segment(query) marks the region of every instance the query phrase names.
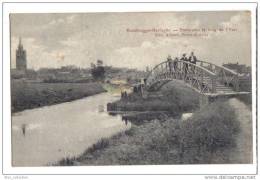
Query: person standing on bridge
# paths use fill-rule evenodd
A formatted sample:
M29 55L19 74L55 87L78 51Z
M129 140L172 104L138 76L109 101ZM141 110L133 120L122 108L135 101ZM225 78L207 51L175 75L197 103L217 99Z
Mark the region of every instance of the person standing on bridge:
M177 69L178 62L179 60L177 56L174 60L173 64L174 66L174 70L176 73Z
M189 61L194 64L196 65L197 59L195 55L194 56L194 52L191 52L191 54L189 58ZM194 74L195 66L191 66L191 69Z
M168 55L167 59L168 67L170 74L172 73L173 61L170 55Z
M183 61L184 61L183 64L184 78L186 78L188 70L189 65L188 64L187 62L189 61L188 58L187 59L185 52L180 60Z
M197 60L196 55L195 57L194 52L191 52L191 54L189 58L189 61L194 64L196 64Z

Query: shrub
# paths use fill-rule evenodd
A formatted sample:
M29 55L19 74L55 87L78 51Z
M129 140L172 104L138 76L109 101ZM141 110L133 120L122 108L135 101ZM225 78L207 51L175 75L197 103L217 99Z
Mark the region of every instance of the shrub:
M73 166L76 158L74 157L71 158L67 157L65 158L64 158L57 163L59 164L57 165L64 166ZM53 164L55 167L57 164Z
M100 138L102 139L100 140L96 143L91 146L93 147L91 147L88 149L87 149L86 153L89 153L94 152L98 150L104 149L104 148L108 147L109 143L109 140L104 138Z
M196 155L195 157L191 157L191 159L186 159L186 161L191 162L196 162L196 158L202 158L207 161L210 161L209 157L207 157L207 153L209 156L216 151L221 148L228 148L235 145L235 136L239 130L239 123L236 119L235 112L227 103L223 102L217 102L210 105L195 113L190 120L184 121L181 125L180 138L181 148L180 152L181 156L188 156L188 154L195 153Z

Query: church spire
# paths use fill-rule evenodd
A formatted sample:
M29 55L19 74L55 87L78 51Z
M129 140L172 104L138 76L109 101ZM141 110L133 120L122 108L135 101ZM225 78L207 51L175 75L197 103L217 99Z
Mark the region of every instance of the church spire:
M20 36L19 38L19 43L18 47L21 48L23 48L22 42L22 38Z
M18 49L16 51L16 69L21 70L26 70L27 68L26 52L27 51L23 49L23 47L21 37L19 37L19 42Z

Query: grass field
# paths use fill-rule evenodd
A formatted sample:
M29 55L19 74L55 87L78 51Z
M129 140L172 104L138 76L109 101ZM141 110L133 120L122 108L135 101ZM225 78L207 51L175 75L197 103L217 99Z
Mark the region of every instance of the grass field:
M47 105L50 105L70 101L78 99L100 93L105 91L101 84L95 83L34 83L23 81L17 81L13 80L11 84L11 94L12 112L17 112L22 110L35 108Z

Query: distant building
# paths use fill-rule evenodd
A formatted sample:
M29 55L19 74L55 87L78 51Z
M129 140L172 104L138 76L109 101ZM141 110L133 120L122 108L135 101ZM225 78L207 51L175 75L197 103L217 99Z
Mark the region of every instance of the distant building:
M42 68L37 71L38 76L37 74L38 79L44 82L48 82L52 83L59 82L75 83L82 82L80 83L92 82L93 80L90 69L82 69L77 67L73 65L68 65L70 66L63 66L60 68Z
M103 61L101 60L97 60L97 67L103 66Z
M228 64L223 64L224 67L231 69L241 74L250 74L251 72L251 67L249 66L244 65L246 64L232 63L226 63Z
M23 44L22 46L21 37L19 40L19 44L17 49L16 52L16 69L19 70L26 70L27 68L26 50L23 49Z
M238 62L236 63L231 63L223 64L224 67L231 69L237 72L238 73L239 73L243 76L239 76L239 87L240 91L245 91L250 92L252 91L252 87L251 72L251 67L249 66L244 65L246 64L239 64Z
M34 78L34 81L37 77L37 72L32 69L27 69L26 71L24 70L11 69L11 78L14 79L24 79L33 80Z
M150 72L150 70L149 66L146 66L146 72Z

